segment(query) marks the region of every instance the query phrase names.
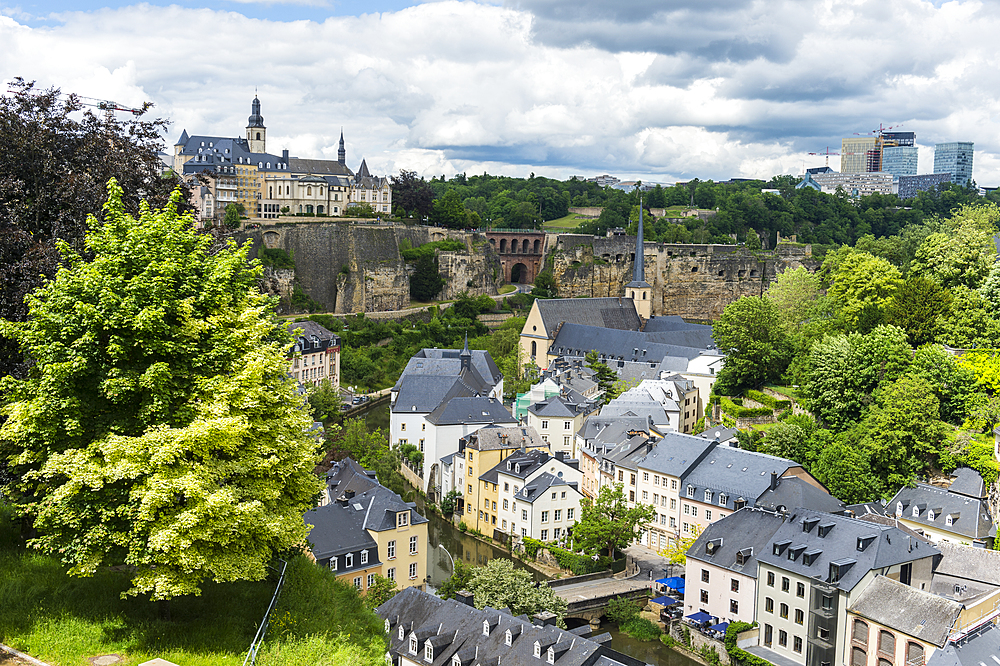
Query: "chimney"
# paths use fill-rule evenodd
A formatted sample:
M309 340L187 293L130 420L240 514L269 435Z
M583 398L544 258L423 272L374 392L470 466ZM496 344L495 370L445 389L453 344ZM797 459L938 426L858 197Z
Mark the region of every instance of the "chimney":
M540 611L533 616L532 619L533 624L537 626L555 626L557 617L555 614L547 611Z
M455 593L455 598L458 602L471 607L474 607L474 597L472 593L464 589Z
M283 163L287 164L289 160L289 152L286 148L282 152L282 159Z
M564 462L567 454L565 451L558 451L554 453L554 457L561 462Z
M776 472L772 472L771 475L770 490L775 491L778 485L778 476Z
M352 499L355 495L355 491L351 490L346 490L345 495L346 499Z

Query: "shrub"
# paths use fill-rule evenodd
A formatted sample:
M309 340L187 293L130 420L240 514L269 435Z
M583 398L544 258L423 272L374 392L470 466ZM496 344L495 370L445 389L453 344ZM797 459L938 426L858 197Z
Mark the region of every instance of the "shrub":
M748 408L737 405L733 400L725 396L720 396L720 403L722 411L730 416L738 418L748 418L764 416L769 416L773 414L773 410L769 408Z
M639 610L634 601L620 596L612 599L608 602L606 614L607 618L620 626L627 623L639 615Z
M294 259L287 251L282 248L260 248L258 252L258 258L263 266L278 269L295 269Z
M463 533L467 532L468 528L467 524L463 521L460 521L458 528Z
M737 642L737 635L742 632L752 628L755 626L745 622L733 622L727 629L724 640L725 647L731 663L738 663L742 666L772 666L772 664L766 660L750 653L738 647Z
M668 647L673 647L678 643L668 632L664 632L660 637L661 642Z
M662 634L662 630L653 622L645 618L640 617L636 617L620 627L622 632L638 640L645 641L656 640Z
M748 390L744 393L746 397L759 403L767 406L774 410L791 408L791 401L782 399L782 401L762 392L754 390Z

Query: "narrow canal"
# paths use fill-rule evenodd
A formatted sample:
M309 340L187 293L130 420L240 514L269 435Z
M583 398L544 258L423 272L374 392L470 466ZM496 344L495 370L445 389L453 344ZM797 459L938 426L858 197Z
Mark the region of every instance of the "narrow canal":
M429 542L427 570L430 588L436 588L451 576L453 569L453 560L460 559L470 566L484 566L490 559L501 558L510 559L506 551L462 532L449 521L432 512L425 511L425 499L414 493L419 512L429 519L428 534ZM614 624L604 621L597 633L610 633L612 637L609 647L654 666L701 666L698 662L665 646L659 641L639 641L621 633ZM382 404L362 413L369 430L381 428L387 432L389 423L389 404ZM514 566L530 571L536 581L546 580L546 576L514 558Z

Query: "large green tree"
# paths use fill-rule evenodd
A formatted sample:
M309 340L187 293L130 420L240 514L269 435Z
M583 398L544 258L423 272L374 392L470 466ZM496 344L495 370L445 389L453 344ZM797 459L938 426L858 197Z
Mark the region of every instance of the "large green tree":
M573 536L574 542L586 548L606 548L613 559L616 552L639 538L644 526L655 518L656 512L652 506L636 502L633 507L629 507L624 492L622 483L618 483L613 486L605 485L601 487L597 499L585 498L581 501L580 521L573 527Z
M720 350L726 354L725 364L717 380L717 391L730 393L741 388L753 387L779 378L791 359L791 345L780 320L777 308L770 299L759 297L743 297L726 306L721 316L712 326L714 339Z
M497 558L489 561L486 566L473 569L468 584L468 590L473 593L475 606L480 609L489 606L493 608L509 608L515 616L523 614L530 616L542 611L554 613L560 623L567 610L568 603L559 596L544 582L536 586L530 573L523 569L516 569L510 559Z
M130 594L148 593L154 600L198 593L202 581L260 580L274 554L302 543L307 535L301 514L310 507L322 485L313 473L319 446L305 434L311 420L287 374L285 357L291 338L274 316L273 302L256 289L260 268L247 263L248 246L213 248L211 238L193 231L193 218L176 214L179 190L162 211L143 204L138 220L126 212L121 189L114 180L109 181L104 223L91 216L85 246L89 260L62 242L59 246L65 264L52 280L28 297L29 318L24 323L1 322L0 332L19 343L33 364L26 380L3 379L4 423L0 431L0 453L17 479L4 493L32 520L38 534L30 544L63 560L72 574L88 576L104 565L124 565L133 575Z

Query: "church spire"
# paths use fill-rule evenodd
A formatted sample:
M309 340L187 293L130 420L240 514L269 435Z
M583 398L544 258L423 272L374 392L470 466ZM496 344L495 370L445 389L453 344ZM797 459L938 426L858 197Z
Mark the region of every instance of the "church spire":
M338 158L339 164L346 165L346 156L345 143L343 133L343 127L342 129L339 143Z
M644 238L642 201L640 193L640 213L637 230L633 275L633 280L625 285L625 298L631 298L639 315L643 319L648 319L653 315L652 306L652 286L645 281L644 268Z
M642 199L640 193L640 213L637 232L633 282L645 282L644 275L644 247L643 224L643 218Z

